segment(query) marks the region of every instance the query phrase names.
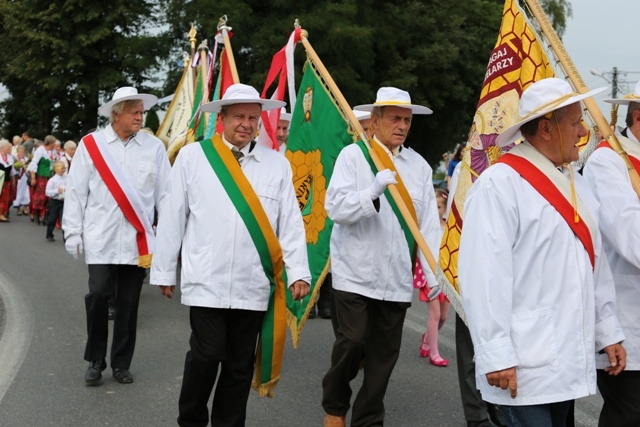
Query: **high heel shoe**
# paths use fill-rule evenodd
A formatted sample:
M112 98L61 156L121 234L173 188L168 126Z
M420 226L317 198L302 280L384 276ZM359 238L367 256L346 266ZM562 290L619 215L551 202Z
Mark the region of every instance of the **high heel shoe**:
M422 342L419 350L421 358L426 358L430 356L430 350L429 346L427 342L427 333L425 332L422 336Z
M439 356L435 356L437 357L431 358L429 359L431 364L438 367L447 367L448 365L448 360L443 358Z

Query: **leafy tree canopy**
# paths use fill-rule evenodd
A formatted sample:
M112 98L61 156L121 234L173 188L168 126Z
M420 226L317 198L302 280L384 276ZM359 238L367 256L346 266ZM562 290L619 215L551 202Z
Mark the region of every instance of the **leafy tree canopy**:
M0 51L0 80L8 89L11 97L2 103L3 133L11 135L27 130L38 137L53 132L60 138L76 138L98 124L97 109L119 86L132 85L143 91L152 91L160 67L178 63L182 50L189 50L187 33L193 21L198 28L198 42L206 37L211 47L219 18L226 14L233 29L232 45L241 81L262 89L273 54L285 44L297 17L309 34L309 40L351 105L372 102L379 87L390 85L408 90L414 102L432 107L434 115L426 117L416 116L408 142L433 164L439 160L442 152L465 140L478 98L489 54L495 44L504 0L467 0L463 2L446 0L321 0L305 2L290 0L219 0L213 3L207 0L112 0L108 2L81 0L0 0L0 35L3 45ZM560 34L572 9L567 0L541 0ZM183 67L170 67L162 95L173 92ZM301 46L296 51L296 72L299 80L304 54Z

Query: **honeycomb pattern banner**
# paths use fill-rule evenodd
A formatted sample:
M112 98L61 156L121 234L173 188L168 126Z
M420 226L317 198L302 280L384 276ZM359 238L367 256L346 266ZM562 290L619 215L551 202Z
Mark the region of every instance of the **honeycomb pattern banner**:
M528 23L522 10L515 0L507 0L504 7L501 27L497 42L490 56L480 98L468 138L451 209L442 241L439 256L439 280L445 284L444 289L459 314L464 317L459 294L457 267L459 246L464 214L463 210L467 192L480 174L497 160L503 152L510 148L500 149L496 143L497 136L505 129L518 120L518 105L521 94L531 83L555 75L546 54L534 30Z

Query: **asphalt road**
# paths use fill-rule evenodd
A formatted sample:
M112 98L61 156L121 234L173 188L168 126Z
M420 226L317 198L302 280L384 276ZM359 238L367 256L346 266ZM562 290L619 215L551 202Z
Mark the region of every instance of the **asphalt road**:
M45 228L12 213L11 223L0 225L0 374L0 426L174 426L177 413L177 404L189 334L188 309L179 303L179 293L172 301L161 296L156 288L147 285L143 287L139 313L137 346L131 369L136 382L125 386L112 380L110 367L105 371L103 384L98 387L85 387L84 374L87 364L83 359L86 331L84 304L88 275L84 261L75 261L65 253L60 231L55 231L57 242L50 243L45 240ZM403 347L386 395L386 426L464 426L455 366L454 317L452 312L441 332L440 351L451 362L448 368L433 367L418 355L420 338L426 324L427 308L416 299L408 313L403 335ZM247 426L289 427L322 425L321 380L329 364L333 335L329 320L308 320L302 335L299 348L295 350L287 343L282 377L274 399L260 398L253 391L249 400ZM595 427L601 403L597 395L577 402L576 426ZM357 378L353 383L354 389L360 385Z

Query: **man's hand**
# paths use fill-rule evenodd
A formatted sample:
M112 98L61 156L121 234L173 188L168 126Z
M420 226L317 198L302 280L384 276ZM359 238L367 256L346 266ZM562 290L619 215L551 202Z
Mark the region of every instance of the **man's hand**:
M626 365L626 351L620 342L606 347L602 350L607 354L609 360L610 366L603 369L610 375L616 376L625 369Z
M299 300L305 297L310 291L310 287L308 283L302 280L298 280L292 284L289 288L292 294L294 300Z
M371 196L372 200L378 199L384 192L387 186L391 184L397 184L396 176L396 172L394 172L389 169L385 169L378 172L375 177L371 187Z
M486 374L487 379L488 383L492 386L499 387L505 391L508 387L510 390L511 399L515 399L517 396L517 389L516 368L512 367L507 369Z
M171 299L173 294L175 291L175 286L167 286L161 285L159 286L161 294L165 296L170 299Z
M72 235L67 238L65 242L65 248L68 253L76 260L78 260L78 255L83 253L83 243L82 239L80 235Z

